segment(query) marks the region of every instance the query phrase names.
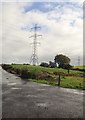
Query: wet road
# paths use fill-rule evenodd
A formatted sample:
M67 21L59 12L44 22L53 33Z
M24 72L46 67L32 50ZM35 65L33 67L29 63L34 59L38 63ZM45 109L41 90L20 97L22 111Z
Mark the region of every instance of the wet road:
M1 120L2 116L2 78L1 80L2 76L1 67L0 68L0 120Z
M2 114L3 118L83 118L83 91L77 90L73 90L61 88L51 86L43 84L36 83L28 81L28 82L23 80L20 78L12 74L5 72L7 71L2 70Z

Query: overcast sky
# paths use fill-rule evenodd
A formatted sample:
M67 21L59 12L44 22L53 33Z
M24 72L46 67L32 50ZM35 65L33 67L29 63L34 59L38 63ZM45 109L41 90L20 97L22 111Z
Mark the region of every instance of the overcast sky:
M37 47L37 53L39 60L38 58L39 63L42 62L46 62L53 61L56 54L63 54L67 56L71 59L71 64L74 65L78 65L78 56L79 56L81 60L81 65L82 63L83 49L83 0L75 0L75 2L72 2L72 0L68 0L68 2L60 2L64 0L62 0L54 2L30 2L26 0L25 2L18 0L13 0L13 2L9 2L12 0L3 0L1 5L0 3L0 8L3 10L0 10L0 15L2 12L2 16L0 16L2 21L2 51L0 51L0 55L2 52L2 62L5 63L29 63L32 54L33 48L31 44L29 44L33 42L33 38L28 38L34 34L35 33L29 29L33 27L36 24L42 28L36 32L38 33L36 34L42 34L42 37L40 37L36 40L41 43ZM1 38L1 33L0 36Z

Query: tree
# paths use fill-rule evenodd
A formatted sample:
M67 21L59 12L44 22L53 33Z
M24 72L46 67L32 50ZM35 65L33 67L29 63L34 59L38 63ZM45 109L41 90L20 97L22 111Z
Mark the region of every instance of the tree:
M54 62L58 64L59 67L63 68L65 65L70 64L70 58L67 57L67 56L60 54L58 55L56 55L54 61Z
M67 64L63 67L66 69L68 69L68 70L73 68L73 66L69 64Z
M67 69L68 71L68 75L70 71L70 70L74 67L69 64L65 64L67 65L64 65L64 69Z

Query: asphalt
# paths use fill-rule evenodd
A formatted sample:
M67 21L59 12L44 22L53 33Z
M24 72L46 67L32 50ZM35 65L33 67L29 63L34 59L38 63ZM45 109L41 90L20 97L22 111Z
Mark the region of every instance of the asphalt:
M2 118L83 118L83 97L84 91L80 90L67 89L58 87L56 86L52 86L44 84L41 84L25 80L23 80L15 75L9 73L1 69L2 73Z

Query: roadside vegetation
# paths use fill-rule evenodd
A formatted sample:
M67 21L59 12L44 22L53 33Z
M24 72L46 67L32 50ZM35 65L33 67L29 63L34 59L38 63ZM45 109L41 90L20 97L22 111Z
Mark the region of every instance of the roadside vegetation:
M85 69L85 66L74 66L74 68L83 69Z
M59 76L60 74L60 86L63 87L67 88L82 89L84 90L85 88L85 76L84 72L85 70L82 66L80 67L76 66L78 67L73 67L71 70L70 69L68 74L68 69L60 68L55 67L55 68L44 67L40 66L35 66L27 64L13 64L9 65L5 64L2 64L2 68L8 71L9 72L17 75L24 79L25 79L35 82L41 83L48 84L56 86L58 85Z

